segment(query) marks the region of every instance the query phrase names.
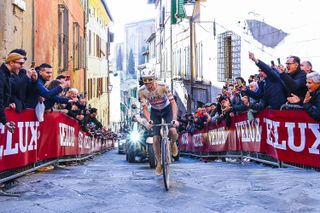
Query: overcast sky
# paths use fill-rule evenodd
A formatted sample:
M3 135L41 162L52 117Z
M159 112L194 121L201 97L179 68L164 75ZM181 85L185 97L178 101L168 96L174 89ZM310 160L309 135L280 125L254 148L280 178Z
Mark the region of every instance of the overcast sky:
M111 25L111 29L115 34L115 43L117 43L123 41L124 35L124 25L128 23L144 20L156 17L154 4L147 4L147 0L105 0L106 2L114 22L112 26Z

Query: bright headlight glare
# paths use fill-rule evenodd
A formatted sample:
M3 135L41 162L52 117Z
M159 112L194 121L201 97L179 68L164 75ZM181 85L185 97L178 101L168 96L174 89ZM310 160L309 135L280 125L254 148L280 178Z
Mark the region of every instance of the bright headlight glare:
M138 142L140 140L140 136L139 132L135 131L133 131L132 133L131 131L130 137L131 141L136 142Z

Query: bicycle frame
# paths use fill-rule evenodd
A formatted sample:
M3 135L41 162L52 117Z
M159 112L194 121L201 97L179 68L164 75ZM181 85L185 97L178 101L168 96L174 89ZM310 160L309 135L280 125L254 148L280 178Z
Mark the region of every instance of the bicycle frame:
M169 165L171 162L171 157L170 140L168 136L170 123L164 123L160 124L153 125L155 126L160 126L161 128L161 160L163 171L163 176L165 189L168 191L169 189Z

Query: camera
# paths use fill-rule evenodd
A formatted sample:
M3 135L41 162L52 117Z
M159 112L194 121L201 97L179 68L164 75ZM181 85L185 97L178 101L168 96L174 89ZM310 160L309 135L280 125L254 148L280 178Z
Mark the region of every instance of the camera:
M35 68L35 61L32 61L31 64L30 68Z
M271 61L271 66L274 67L275 65L274 61L272 59Z

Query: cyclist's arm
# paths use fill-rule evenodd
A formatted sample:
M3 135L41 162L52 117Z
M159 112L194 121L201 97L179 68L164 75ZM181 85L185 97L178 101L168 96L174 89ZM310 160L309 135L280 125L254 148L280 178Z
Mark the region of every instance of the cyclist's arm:
M148 120L146 121L150 121L151 117L150 119L150 114L148 110L148 105L145 95L144 96L143 91L139 91L139 95L141 104L145 118Z
M178 110L177 105L174 99L172 100L174 101L170 101L172 109L173 116L173 120L176 120L177 122L177 112Z
M172 109L173 116L173 120L176 120L177 122L177 114L178 110L176 102L172 93L168 86L165 87L166 93L167 95L171 105Z

